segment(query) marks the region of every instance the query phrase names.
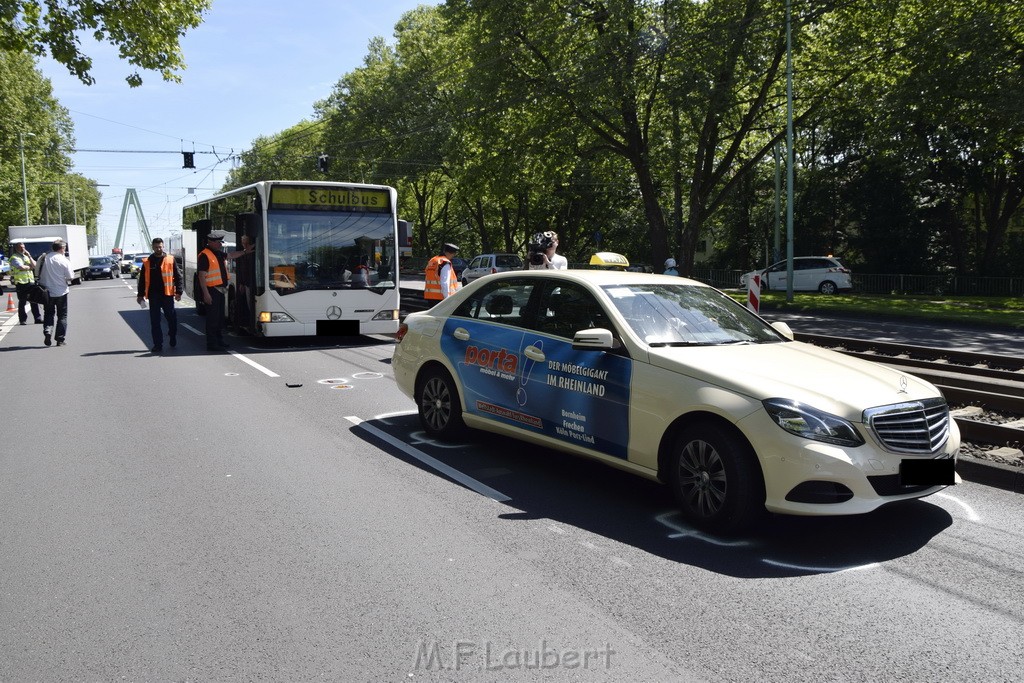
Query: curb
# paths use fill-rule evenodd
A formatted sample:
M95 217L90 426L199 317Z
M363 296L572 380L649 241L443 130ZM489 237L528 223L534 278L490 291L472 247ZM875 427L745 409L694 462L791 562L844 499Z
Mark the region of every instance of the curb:
M1024 493L1024 468L1016 467L996 462L960 455L957 460L957 471L964 480L1016 493Z

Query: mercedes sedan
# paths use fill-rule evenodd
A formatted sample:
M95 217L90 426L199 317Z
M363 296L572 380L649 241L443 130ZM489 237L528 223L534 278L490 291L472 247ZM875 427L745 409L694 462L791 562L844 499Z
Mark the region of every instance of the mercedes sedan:
M466 427L485 430L597 460L638 475L666 483L692 525L715 532L737 532L768 512L802 515L844 515L866 513L888 503L927 496L959 480L954 470L961 437L941 393L931 384L905 372L797 341L785 323L770 324L713 287L675 276L590 270L502 272L480 279L426 311L409 315L400 327L392 364L399 388L415 401L423 428L432 436L456 440Z

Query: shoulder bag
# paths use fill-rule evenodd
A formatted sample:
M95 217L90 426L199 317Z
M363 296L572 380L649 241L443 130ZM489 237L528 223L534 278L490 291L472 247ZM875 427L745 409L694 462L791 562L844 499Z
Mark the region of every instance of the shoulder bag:
M37 282L29 285L26 290L26 297L29 302L46 306L49 302L50 296L46 287L37 280ZM45 256L40 258L39 273L39 279L40 281L45 264Z

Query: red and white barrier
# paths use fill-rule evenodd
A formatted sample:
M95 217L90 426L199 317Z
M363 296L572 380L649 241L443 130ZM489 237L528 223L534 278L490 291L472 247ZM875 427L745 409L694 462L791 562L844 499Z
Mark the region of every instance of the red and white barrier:
M760 298L761 286L760 288L761 279L761 275L754 275L748 279L747 308L755 313L759 313Z

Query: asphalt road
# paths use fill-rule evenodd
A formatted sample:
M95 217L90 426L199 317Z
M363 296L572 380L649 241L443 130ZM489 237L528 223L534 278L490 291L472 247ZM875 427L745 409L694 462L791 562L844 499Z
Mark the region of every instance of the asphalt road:
M1024 624L1024 503L1021 496L967 482L937 495L860 517L836 519L775 518L749 537L723 541L682 525L662 487L574 458L477 433L464 444L433 443L420 432L412 402L399 394L390 377L391 340L371 337L334 345L318 340L276 343L236 339L232 354L206 354L199 319L184 309L178 350L149 354L148 315L134 304L133 282L89 282L72 290L68 347L43 347L40 326L0 323L0 346L7 431L0 470L0 680L517 680L521 679L642 681L1019 680L1019 635Z

